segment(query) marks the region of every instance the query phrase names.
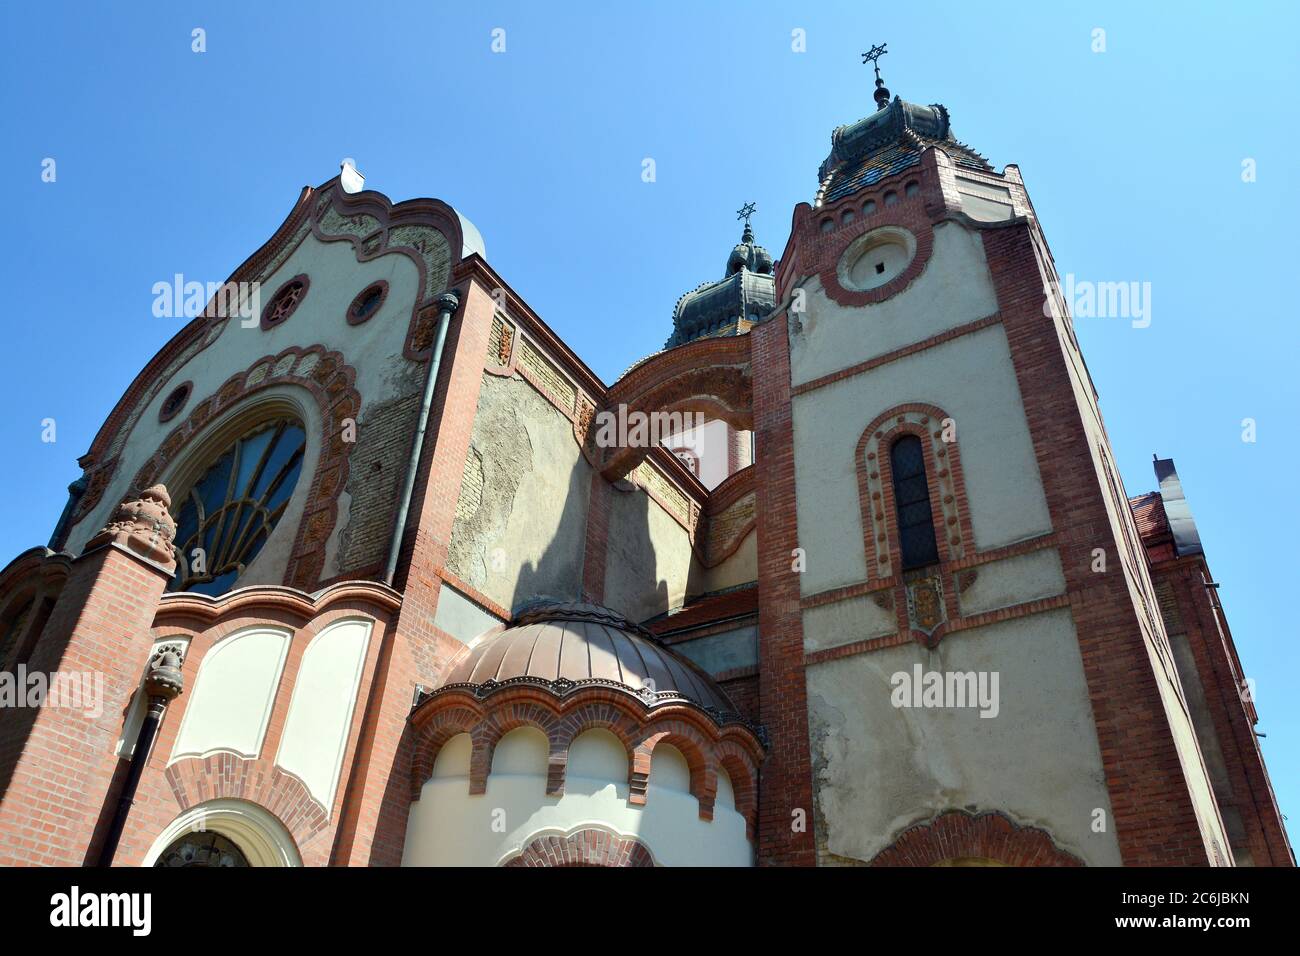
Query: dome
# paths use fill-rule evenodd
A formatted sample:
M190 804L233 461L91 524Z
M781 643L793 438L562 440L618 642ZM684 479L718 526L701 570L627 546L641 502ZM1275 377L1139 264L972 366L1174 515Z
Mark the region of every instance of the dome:
M953 137L948 111L940 103L927 106L909 103L896 96L871 115L833 131L831 152L821 166L818 175L821 185L813 206L818 206L833 202L919 163L925 150L933 145L943 149L958 166L982 170L990 169L986 158Z
M452 667L433 693L454 687L475 687L479 692L507 683L535 683L561 695L578 687L597 685L623 690L647 704L692 702L718 721L737 718L737 708L704 670L660 644L650 633L607 608L590 604L546 604L523 609L505 629L485 635L469 648L469 653ZM653 686L654 698L646 691Z
M679 299L673 314L674 331L665 344L665 348L672 348L700 338L744 334L752 325L770 313L776 305L774 261L767 249L757 244L750 225L746 223L741 240L730 252L723 279L702 284Z

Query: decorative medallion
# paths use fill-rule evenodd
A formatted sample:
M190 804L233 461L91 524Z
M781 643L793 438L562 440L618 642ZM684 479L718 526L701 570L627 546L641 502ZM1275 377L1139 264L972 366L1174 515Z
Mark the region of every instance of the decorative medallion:
M261 318L261 329L268 330L284 322L292 315L306 295L310 284L310 278L305 274L299 274L281 286L264 308Z
M910 626L930 639L945 620L941 577L936 573L915 578L907 583L908 614ZM927 640L927 646L932 646Z

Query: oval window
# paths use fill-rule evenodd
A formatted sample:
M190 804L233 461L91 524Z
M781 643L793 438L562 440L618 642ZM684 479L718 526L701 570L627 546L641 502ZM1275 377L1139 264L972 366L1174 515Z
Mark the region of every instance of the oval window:
M302 470L306 442L304 430L297 422L279 421L263 425L236 440L210 465L179 502L175 543L177 570L168 590L188 590L216 596L227 591L259 553L286 509Z

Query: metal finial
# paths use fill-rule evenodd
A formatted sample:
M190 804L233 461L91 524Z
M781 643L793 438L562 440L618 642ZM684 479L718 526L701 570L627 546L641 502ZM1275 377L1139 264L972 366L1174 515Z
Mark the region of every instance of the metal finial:
M878 109L883 109L888 104L891 94L885 86L880 74L879 63L879 58L887 53L887 43L874 46L867 52L862 54L864 64L870 62L873 66L875 74L875 84L876 88L873 94Z
M737 219L743 219L745 224L742 241L753 241L753 236L750 223L750 218L756 210L756 203L750 202L743 205L741 209L737 211Z

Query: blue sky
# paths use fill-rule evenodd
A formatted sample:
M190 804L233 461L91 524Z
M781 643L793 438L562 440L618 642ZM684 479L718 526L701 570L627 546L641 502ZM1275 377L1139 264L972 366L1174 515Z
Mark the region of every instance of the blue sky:
M948 106L957 135L1001 166L1019 164L1061 272L1096 281L1151 282L1151 327L1136 330L1126 319L1080 319L1078 330L1129 494L1153 490L1152 453L1175 458L1248 674L1255 678L1266 756L1283 811L1300 815L1300 660L1285 570L1299 528L1288 499L1300 374L1294 373L1294 317L1278 295L1293 282L1297 212L1297 7L1292 4L781 4L725 3L551 3L111 3L6 5L0 35L0 157L12 214L0 240L8 303L0 313L5 410L0 431L9 466L0 472L0 563L49 537L80 456L134 375L181 324L151 315L152 285L176 273L221 281L277 228L303 185L324 182L351 156L373 186L396 200L429 195L451 202L480 227L493 265L607 382L665 341L678 295L720 272L739 231L733 210L755 200L757 237L779 256L795 203L812 199L832 128L871 112L870 78L859 53L886 40L885 80L904 99ZM193 28L206 29L207 53L191 52ZM57 182L41 182L43 158L57 160ZM641 182L643 158L655 158L657 182ZM1256 419L1257 441L1242 442L1242 419ZM41 442L44 418L56 419L57 441ZM506 52L492 53L492 29L505 29ZM792 30L806 31L806 53L792 52ZM1093 53L1093 29L1106 30L1106 52ZM1256 160L1257 181L1242 182L1244 159Z

